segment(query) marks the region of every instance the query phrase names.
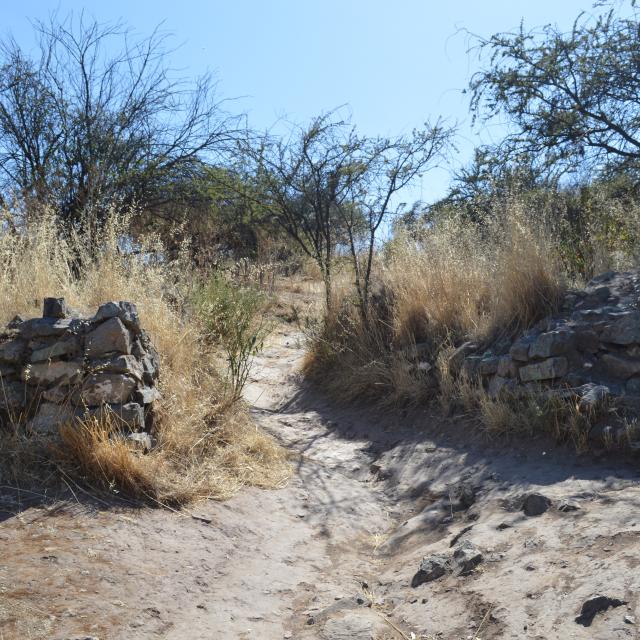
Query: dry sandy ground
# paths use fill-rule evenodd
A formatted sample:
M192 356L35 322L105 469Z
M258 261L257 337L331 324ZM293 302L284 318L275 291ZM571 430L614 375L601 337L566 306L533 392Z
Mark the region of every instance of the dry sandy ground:
M368 408L338 408L298 383L294 374L303 350L295 337L279 333L257 363L246 395L257 421L293 451L294 476L286 488L275 491L247 490L226 503L203 503L191 508L194 515L156 510L132 511L71 502L53 507L17 504L18 496L6 490L0 494L6 512L0 526L0 640L52 638L147 639L297 639L352 640L426 638L486 640L500 638L565 639L639 638L640 534L640 488L636 464L613 457L578 457L541 439L519 446L485 442L461 420L445 420L427 412L387 418ZM410 583L424 555L447 554L467 539L481 549L484 561L467 576L448 575L413 588ZM626 603L597 614L588 628L575 622L584 600L600 593ZM521 497L536 490L554 501L544 514L529 518L519 509ZM564 512L556 508L558 501L570 499L578 510ZM460 504L455 495L461 481L468 499Z

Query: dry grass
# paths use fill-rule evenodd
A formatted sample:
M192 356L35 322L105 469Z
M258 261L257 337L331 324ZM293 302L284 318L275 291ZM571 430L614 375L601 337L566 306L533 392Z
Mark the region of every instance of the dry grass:
M13 485L40 484L55 481L58 465L70 476L96 486L163 503L181 504L200 497L227 498L244 485L279 486L288 479L289 469L284 453L273 440L253 427L243 409L229 400L223 379L213 367L217 354L207 345L197 321L190 314L189 298L195 277L186 259L168 263L161 260L162 248L156 240L123 252L126 221L114 219L99 236L79 235L64 239L53 218L46 218L20 233L0 235L0 321L6 321L17 313L27 316L40 315L38 306L44 296L64 296L73 309L92 314L100 303L110 300L129 300L137 303L141 319L162 359L157 428L158 446L147 456L106 435L106 426L88 422L81 429L63 429L63 446L55 453L43 443L26 438L18 426L9 427L0 434L3 459L0 465L0 482Z
M368 320L363 321L348 291L312 335L305 370L335 394L345 399L370 398L384 404L419 402L434 396L433 386L425 383L429 378L411 357L417 343L420 348L420 360L436 366L445 350L469 338L487 344L504 334L512 334L531 325L556 308L563 289L559 255L550 234L517 199L510 203L505 216L482 228L453 222L444 222L425 230L419 239L398 236L389 244L377 267L376 290Z

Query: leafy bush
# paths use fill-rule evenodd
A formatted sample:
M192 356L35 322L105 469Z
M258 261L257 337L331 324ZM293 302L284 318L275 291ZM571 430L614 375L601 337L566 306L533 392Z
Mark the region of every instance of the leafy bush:
M253 358L261 349L268 330L261 312L265 303L264 296L258 291L249 287L236 286L223 274L215 274L196 288L193 295L194 304L209 341L220 346L224 350L228 365L228 373L232 401L239 399L248 376Z

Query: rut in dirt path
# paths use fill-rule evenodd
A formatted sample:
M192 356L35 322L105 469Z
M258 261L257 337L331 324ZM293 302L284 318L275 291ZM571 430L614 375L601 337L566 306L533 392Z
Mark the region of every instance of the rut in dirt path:
M313 389L306 388L294 374L303 354L295 336L279 335L257 362L247 395L257 422L294 453L295 472L289 488L300 491L303 509L298 515L309 530L309 539L295 547L296 566L316 572L314 582L299 582L287 611L285 638L320 638L326 640L375 640L405 638L456 640L473 638L598 639L636 638L637 594L639 587L637 551L640 540L640 488L636 464L614 456L578 456L543 437L519 442L489 443L469 420L446 418L429 409L409 415L382 415L370 407L340 408ZM457 555L474 558L469 571L447 569L443 576L426 583L415 578L422 558L437 556L455 568ZM603 608L584 626L583 606L597 595L622 606ZM535 511L522 506L531 494L543 507Z
M541 438L518 442L488 442L463 415L450 419L428 410L382 414L373 407L340 407L301 382L297 373L304 352L298 338L280 331L256 361L245 396L257 423L290 450L293 475L288 485L275 491L247 487L229 501L194 504L193 513L146 509L135 511L65 505L51 512L34 507L0 523L0 630L2 639L64 640L88 636L106 640L407 640L521 640L615 640L638 638L640 578L640 489L637 465L609 456L581 456ZM423 558L443 557L446 567L465 548L480 558L467 572L446 569L431 581L415 580ZM525 496L540 493L538 516L521 509ZM585 617L581 608L588 602L621 604L602 608Z

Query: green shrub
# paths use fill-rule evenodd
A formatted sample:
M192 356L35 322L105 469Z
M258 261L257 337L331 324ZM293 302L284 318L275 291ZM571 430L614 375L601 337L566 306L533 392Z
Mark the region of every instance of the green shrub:
M253 358L261 349L268 330L262 312L265 302L264 295L252 288L239 286L221 274L216 274L196 286L193 297L194 305L209 340L220 346L226 355L232 400L239 399L248 376Z

